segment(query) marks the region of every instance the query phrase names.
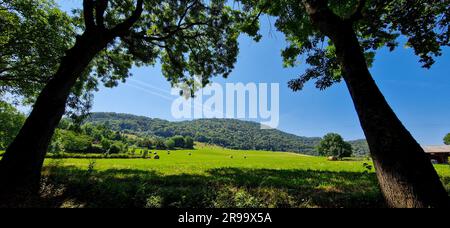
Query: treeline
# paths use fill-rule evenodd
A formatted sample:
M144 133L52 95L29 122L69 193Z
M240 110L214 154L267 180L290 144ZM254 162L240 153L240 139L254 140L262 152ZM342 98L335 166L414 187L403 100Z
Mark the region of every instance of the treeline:
M320 155L316 148L322 138L301 137L276 130L261 130L258 123L229 119L206 119L190 121L176 122L124 114L108 113L93 113L81 126L74 124L69 119L63 119L55 132L49 148L49 153L97 153L118 154L128 152L134 149L171 149L182 148L191 149L194 145L194 141L222 146L226 148L248 150L283 151L297 152L312 155ZM18 111L11 105L1 101L0 106L0 114L2 118L0 133L0 150L5 149L15 136L24 122L25 116ZM352 146L354 156L366 156L370 153L366 140L349 141Z
M360 157L370 156L370 151L369 146L366 140L364 139L359 139L361 140L356 140L348 141L348 142L352 147L353 152L353 156Z
M87 123L80 126L73 123L67 119L63 119L59 125L52 139L49 150L50 153L82 153L115 154L134 152L138 149L148 150L149 149L157 149L159 150L168 149L172 150L177 149L194 149L194 140L188 136L176 136L165 138L136 134L132 134L121 131L116 131L102 124L97 124Z
M94 125L103 125L115 131L120 131L132 134L143 135L165 138L173 137L178 135L191 137L194 140L199 142L217 145L231 149L254 150L279 151L288 151L316 155L315 146L320 142L321 138L314 138L302 137L280 131L275 129L267 130L261 130L260 124L252 122L230 119L203 119L190 121L176 122L172 122L164 120L126 114L108 113L93 113L86 121Z

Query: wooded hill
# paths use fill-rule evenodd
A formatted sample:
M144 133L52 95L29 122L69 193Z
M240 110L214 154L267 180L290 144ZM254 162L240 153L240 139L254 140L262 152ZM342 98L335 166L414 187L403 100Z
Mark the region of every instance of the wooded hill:
M127 133L161 137L166 138L179 135L192 137L195 141L217 145L231 149L254 150L281 151L288 151L314 155L318 155L314 148L322 138L316 137L303 137L286 133L276 129L266 130L261 130L259 123L230 119L203 119L190 121L172 122L164 120L126 114L110 113L93 113L85 122L97 125L102 125L114 131L121 131ZM361 141L354 141L354 144L358 146L358 153L355 149L355 154L362 155L366 152L361 145Z

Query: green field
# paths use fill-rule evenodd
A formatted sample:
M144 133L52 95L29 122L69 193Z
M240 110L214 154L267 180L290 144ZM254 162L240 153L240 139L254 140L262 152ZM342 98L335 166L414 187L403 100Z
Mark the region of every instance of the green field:
M159 159L47 159L44 171L43 198L39 205L54 207L215 207L227 207L384 207L383 201L373 170L369 171L363 164L372 162L362 159L332 162L322 157L312 157L289 153L280 153L256 151L240 151L211 147L202 147L195 150L183 150L173 151L169 154L165 151L158 151ZM436 168L446 188L450 191L450 165L437 165Z

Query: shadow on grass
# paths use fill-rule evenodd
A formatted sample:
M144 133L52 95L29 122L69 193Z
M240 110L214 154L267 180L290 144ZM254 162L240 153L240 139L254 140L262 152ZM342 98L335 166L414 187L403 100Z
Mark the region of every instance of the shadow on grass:
M52 167L44 169L44 178L42 190L42 198L37 205L41 207L100 207L105 208L127 207L166 207L189 208L224 208L237 207L244 208L289 207L380 207L384 206L381 194L374 174L370 174L347 172L330 172L306 170L239 169L235 168L209 169L205 175L184 174L180 175L163 175L154 171L146 171L131 169L112 169L104 171L88 171L73 167Z

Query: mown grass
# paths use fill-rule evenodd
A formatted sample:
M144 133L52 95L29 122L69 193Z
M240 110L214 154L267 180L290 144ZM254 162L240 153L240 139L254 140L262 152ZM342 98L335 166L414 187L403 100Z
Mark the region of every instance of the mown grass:
M44 171L43 198L39 205L46 207L175 207L188 208L271 207L385 207L374 172L365 168L364 163L371 164L369 160L363 160L331 162L321 157L312 157L289 153L280 153L256 151L240 151L209 147L202 147L195 150L185 150L173 151L169 154L165 151L157 151L160 160L150 159L47 159ZM450 193L450 165L437 165L436 168L446 188Z

